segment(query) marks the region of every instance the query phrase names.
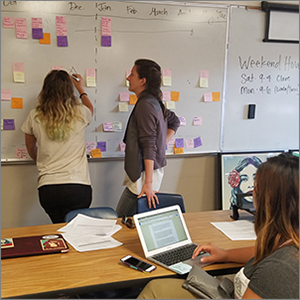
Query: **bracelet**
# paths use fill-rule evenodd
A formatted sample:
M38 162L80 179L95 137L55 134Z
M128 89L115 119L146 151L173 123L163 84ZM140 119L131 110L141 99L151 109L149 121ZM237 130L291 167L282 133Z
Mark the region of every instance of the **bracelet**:
M86 92L85 92L81 94L80 94L79 98L81 99L83 95L84 97L84 95L88 96Z

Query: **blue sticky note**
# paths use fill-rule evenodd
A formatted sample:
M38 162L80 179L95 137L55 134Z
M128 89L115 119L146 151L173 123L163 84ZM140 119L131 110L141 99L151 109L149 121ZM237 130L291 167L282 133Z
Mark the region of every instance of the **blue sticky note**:
M201 146L202 146L202 142L200 138L201 137L198 137L194 139L194 148Z
M106 142L97 142L97 148L101 150L101 152L106 152Z
M67 36L57 36L57 46L60 47L68 47L68 40Z
M178 148L183 148L184 146L184 138L176 138L175 141L175 147Z
M3 130L14 130L15 128L15 124L14 119L3 119Z
M102 36L101 41L101 45L107 47L111 47L111 36Z
M32 38L35 39L43 39L43 29L41 28L32 28Z

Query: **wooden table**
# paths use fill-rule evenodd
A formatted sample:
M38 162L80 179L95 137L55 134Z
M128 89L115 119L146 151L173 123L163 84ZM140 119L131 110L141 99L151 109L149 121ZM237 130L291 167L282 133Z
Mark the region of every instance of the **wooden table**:
M116 248L83 252L77 252L71 245L68 253L4 259L1 262L1 298L43 298L60 297L64 295L71 295L96 291L121 288L146 282L154 278L180 276L173 272L160 266L150 274L146 274L127 267L120 263L119 259L125 255L130 254L142 259L145 259L136 229L129 229L118 220L118 224L121 224L123 228L112 237L124 244ZM229 211L210 211L208 212L196 212L183 214L193 242L200 244L211 242L225 249L236 248L254 245L254 241L232 241L213 226L209 222L232 221ZM14 228L1 230L1 238L53 234L66 224L52 224L48 225ZM225 263L221 264L213 264L203 268L210 272L241 267L241 265L232 263Z

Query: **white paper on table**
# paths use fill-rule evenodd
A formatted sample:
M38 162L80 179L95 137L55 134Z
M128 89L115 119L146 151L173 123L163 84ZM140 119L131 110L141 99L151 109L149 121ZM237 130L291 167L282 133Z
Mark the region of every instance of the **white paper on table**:
M254 223L251 222L246 220L236 220L238 221L228 222L212 222L210 223L222 232L228 237L232 240L236 241L241 240L256 240L256 235L254 229Z
M93 235L79 236L69 235L66 233L62 233L63 237L65 238L67 242L73 246L73 248L80 252L81 252L104 249L113 248L122 245L122 243L116 240L110 236L104 236L106 237Z

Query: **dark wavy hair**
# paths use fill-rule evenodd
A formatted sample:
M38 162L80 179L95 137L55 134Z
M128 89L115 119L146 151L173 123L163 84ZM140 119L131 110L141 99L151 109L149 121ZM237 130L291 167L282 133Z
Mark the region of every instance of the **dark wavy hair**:
M257 237L254 264L258 263L261 260L275 251L283 243L291 239L295 245L299 248L299 158L289 153L285 153L278 156L270 158L259 166L256 173L254 185L254 202L256 207L255 230Z
M151 60L147 59L139 59L134 62L137 72L140 79L145 78L146 80L146 85L145 90L142 92L141 97L142 95L147 93L152 95L158 100L160 105L163 112L164 118L166 115L166 109L162 101L161 81L161 67L155 62Z

